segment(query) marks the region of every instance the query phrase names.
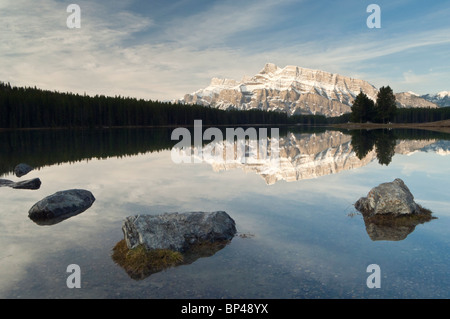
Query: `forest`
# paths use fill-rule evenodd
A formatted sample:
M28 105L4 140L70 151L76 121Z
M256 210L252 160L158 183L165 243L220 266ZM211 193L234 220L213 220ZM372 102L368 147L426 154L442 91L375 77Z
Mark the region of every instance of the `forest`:
M224 110L198 105L187 105L117 96L109 97L102 95L91 96L69 93L63 93L33 88L12 87L9 83L0 83L0 128L76 128L81 127L88 128L111 127L156 126L192 126L195 119L201 119L204 125L293 124L306 124L311 125L326 124L325 116L299 115L289 117L286 113L257 110L240 111L236 110Z
M0 82L0 128L5 129L40 128L92 128L158 126L192 126L195 119L201 119L204 126L270 125L324 125L346 123L351 120L352 113L345 114L339 117L330 118L320 115L297 115L289 116L285 113L272 111L255 110L221 110L211 107L196 105L188 105L118 96L111 97L102 95L92 96L44 90L34 87L16 87L6 83ZM428 109L410 109L398 109L389 121L399 123L417 123L450 119L450 108Z

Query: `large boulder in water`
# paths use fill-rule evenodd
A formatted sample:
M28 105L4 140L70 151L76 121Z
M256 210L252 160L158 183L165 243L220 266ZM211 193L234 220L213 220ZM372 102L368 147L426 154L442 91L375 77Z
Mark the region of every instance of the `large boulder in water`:
M383 183L376 187L370 190L367 196L359 199L355 204L355 208L365 216L382 215L387 214L395 216L415 214L420 213L423 208L414 201L414 197L402 179L397 178L393 182Z
M180 252L184 252L191 245L201 242L210 242L230 240L235 236L236 232L235 222L226 212L220 211L215 212L198 212L176 213L166 213L159 215L141 215L129 216L124 220L122 228L124 234L124 238L129 249L133 249L139 245L144 245L147 250L160 249L166 249Z
M95 199L92 193L86 190L76 189L61 191L47 197L33 205L29 211L29 218L39 224L45 225L54 224L70 217L81 213L91 207L95 200Z
M375 241L382 240L397 241L405 239L414 229L418 225L430 221L435 218L430 210L424 208L414 201L414 197L408 188L402 180L397 178L393 182L383 183L369 191L367 196L359 199L355 204L355 208L362 213L366 226L366 230L370 238Z

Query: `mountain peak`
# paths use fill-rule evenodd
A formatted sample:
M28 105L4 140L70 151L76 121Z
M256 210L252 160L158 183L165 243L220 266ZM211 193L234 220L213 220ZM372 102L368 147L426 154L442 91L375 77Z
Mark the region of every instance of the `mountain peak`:
M365 81L323 71L310 69L292 65L288 65L282 68L273 63L266 63L262 70L253 76L244 76L241 81L226 79L213 78L209 86L190 94L186 94L179 102L187 104L199 104L224 109L237 109L241 110L256 109L285 112L289 115L302 114L318 114L328 116L338 116L351 111L351 106L356 96L362 91L370 98L375 100L378 92L377 88Z
M436 94L439 98L443 98L448 97L450 96L450 91L442 91Z
M269 74L274 73L279 70L279 68L276 64L272 63L266 63L264 67L259 73L260 74Z

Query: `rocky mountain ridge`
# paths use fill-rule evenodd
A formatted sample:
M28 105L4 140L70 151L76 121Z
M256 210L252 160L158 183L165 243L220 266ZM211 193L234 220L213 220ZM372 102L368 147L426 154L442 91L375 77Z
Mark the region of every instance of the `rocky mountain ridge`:
M412 92L402 92L400 93L395 93L396 100L397 104L397 107L402 108L410 108L414 107L423 108L439 108L439 105L416 94Z
M241 110L258 109L286 112L290 115L301 114L321 114L327 116L337 116L350 112L352 103L362 89L370 98L376 99L377 89L373 85L363 80L355 79L318 70L314 70L291 65L281 68L272 63L267 63L259 73L251 77L245 76L241 81L213 78L209 86L205 88L184 96L179 102L187 104L197 104L224 109L236 108Z
M356 96L362 91L375 101L379 89L365 80L348 77L319 70L315 70L291 65L281 68L272 63L267 63L261 71L253 76L244 76L241 81L230 79L213 78L207 87L185 95L182 99L175 101L184 104L196 104L223 109L237 109L241 110L258 109L285 112L289 115L306 114L323 115L329 117L338 116L351 112L351 107ZM435 108L440 107L434 102L426 99L411 92L396 93L397 105L402 108L411 107L426 107Z
M426 94L421 96L421 98L422 98L436 104L441 107L446 107L450 106L450 91L443 91L436 94Z

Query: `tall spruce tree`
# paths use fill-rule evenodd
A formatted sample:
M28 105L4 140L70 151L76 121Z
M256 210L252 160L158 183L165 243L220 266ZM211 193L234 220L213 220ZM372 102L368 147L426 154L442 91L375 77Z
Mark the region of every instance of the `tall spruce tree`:
M377 96L376 107L378 121L385 123L393 120L397 112L396 99L394 94L390 86L385 87L381 87L379 91Z
M364 123L369 121L373 121L374 115L375 114L374 109L374 101L369 98L366 94L361 91L356 98L352 106L352 112L350 118L350 122L355 122Z

